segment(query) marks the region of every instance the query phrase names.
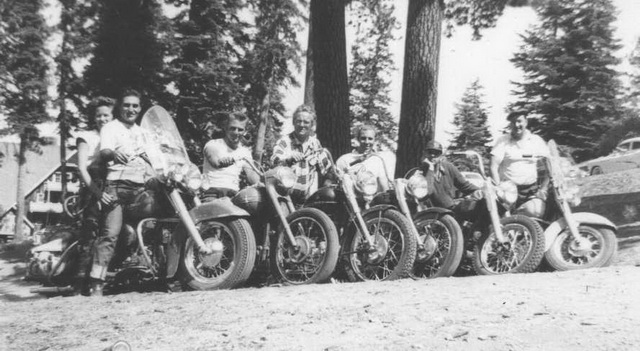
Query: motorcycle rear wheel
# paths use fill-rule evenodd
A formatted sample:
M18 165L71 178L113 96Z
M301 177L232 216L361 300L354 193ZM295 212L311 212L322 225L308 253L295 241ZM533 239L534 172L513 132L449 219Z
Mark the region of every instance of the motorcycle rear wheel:
M529 273L535 271L542 261L545 246L543 231L540 225L529 217L520 214L500 219L503 232L508 241L507 246L499 244L493 230L481 237L476 243L474 249L473 266L476 273L480 275L489 275L509 273Z
M286 233L282 225L278 227L277 238L273 242L271 252L271 262L272 272L277 281L290 285L297 285L319 283L327 281L335 269L338 258L339 247L337 230L335 225L325 213L317 209L311 208L302 208L286 217L298 245L298 249L291 246L286 238Z
M456 220L450 215L429 214L415 219L414 223L426 247L435 243L435 249L431 255L426 259L420 260L420 250L418 250L416 259L410 276L415 279L427 279L441 277L447 277L453 275L460 263L464 249L464 241L462 231Z
M583 241L576 241L566 230L557 236L547 252L544 255L546 261L552 269L560 271L600 267L605 267L611 264L617 251L617 240L615 234L611 229L602 227L595 227L587 225L580 225L578 229ZM577 244L587 245L581 247Z
M415 260L417 241L408 218L398 211L391 209L369 212L364 216L364 220L370 233L374 238L376 246L373 250L368 248L368 244L361 233L357 230L351 230L346 235L342 256L343 268L348 280L352 282L363 281L392 280L409 277ZM385 254L372 260L370 254L376 255Z
M200 233L205 244L214 246L222 244L222 250L213 262L207 262L203 259L211 260L215 253L206 257L198 253L198 249L193 239L189 236L186 241L181 261L181 278L188 287L195 290L211 290L235 288L247 280L254 266L256 254L256 245L252 229L247 220L241 218L226 221L210 220L202 222L198 225Z

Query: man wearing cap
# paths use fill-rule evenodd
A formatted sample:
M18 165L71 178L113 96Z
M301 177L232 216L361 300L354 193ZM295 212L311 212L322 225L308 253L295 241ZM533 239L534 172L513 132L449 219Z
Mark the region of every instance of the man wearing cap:
M468 195L480 189L468 181L452 163L447 160L443 155L443 147L439 142L431 141L426 145L425 156L422 162L423 166L423 171L426 175L430 188L428 193L433 206L456 210L454 201L456 188L464 195Z
M516 184L518 188L519 198L525 198L533 196L545 200L547 196L547 188L544 184L538 184L538 178L537 157L549 155L548 148L544 140L527 129L528 121L526 117L522 113L516 112L511 112L507 117L510 123L510 133L499 137L491 153L492 157L490 166L491 174L496 183L507 180L511 181Z

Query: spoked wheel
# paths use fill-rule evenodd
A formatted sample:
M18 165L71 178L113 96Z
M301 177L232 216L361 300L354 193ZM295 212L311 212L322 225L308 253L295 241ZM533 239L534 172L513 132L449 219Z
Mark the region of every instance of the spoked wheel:
M463 252L463 236L461 228L455 219L449 215L428 214L424 216L418 216L414 222L420 236L423 245L418 247L415 260L411 274L414 279L421 279L451 276L456 270L461 260Z
M283 226L279 227L277 240L274 240L271 257L271 264L275 278L283 283L292 285L318 283L328 280L335 268L337 262L339 249L337 229L329 217L322 211L312 208L301 208L290 215L286 218L295 239L295 245L291 245L286 237L286 233Z
M489 235L485 235L477 241L474 252L473 262L476 273L481 275L485 275L509 273L526 273L533 272L538 266L542 259L544 251L544 239L542 229L538 223L528 217L519 215L501 219L502 230L507 241L503 243L498 242L495 234L492 230Z
M236 219L227 222L211 220L199 224L200 234L206 246L214 251L210 254L204 254L200 252L192 238L188 237L185 244L183 257L181 261L183 280L190 288L198 290L207 290L233 288L247 280L254 266L256 249L254 235L248 222L244 219Z
M605 228L596 228L586 225L580 225L578 229L581 237L575 238L566 230L561 233L554 241L549 249L545 254L545 259L553 269L562 271L586 268L601 267L608 266L612 261L617 250L617 240L615 234L611 229Z
M350 281L391 280L409 276L415 259L416 245L416 239L408 219L396 210L389 209L371 212L363 217L370 234L375 241L371 247L359 231L354 231L347 236L344 248L346 252L345 273Z
M75 194L70 196L69 196L64 200L63 205L63 209L66 215L72 219L76 219L80 217L84 210L86 206L81 199L80 194Z

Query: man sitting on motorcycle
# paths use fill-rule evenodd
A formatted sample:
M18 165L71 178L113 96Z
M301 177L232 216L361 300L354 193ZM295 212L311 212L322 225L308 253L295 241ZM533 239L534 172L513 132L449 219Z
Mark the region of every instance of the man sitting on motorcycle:
M114 255L116 244L123 225L123 207L132 203L137 195L143 191L145 182L149 179L152 173L143 150L149 139L144 131L136 122L141 111L141 96L136 90L125 90L122 94L118 104L119 110L118 118L108 123L100 131L100 159L107 164L107 174L104 195L101 200L103 207L100 235L94 244L93 263L90 274L92 281L92 295L101 295L109 265Z
M222 139L214 139L209 141L205 146L203 151L204 155L204 159L203 172L207 182L210 186L204 193L205 198L233 197L240 189L240 178L243 171L247 178L248 184L257 184L260 180L260 176L248 165L244 162L235 162L241 158L251 159L251 150L241 144L241 140L245 133L248 120L245 115L238 113L228 113L225 119L223 128L225 135Z
M480 190L477 186L469 182L451 162L449 162L443 154L443 147L439 142L433 141L429 141L425 150L425 156L422 162L422 170L426 177L430 188L429 193L429 199L433 206L452 210L456 213L467 212L466 206L461 203L453 200L456 198L456 190L460 191L463 195L468 195Z
M357 149L350 153L341 156L336 162L336 167L345 172L351 171L356 173L361 170L365 170L373 173L376 177L378 181L378 192L386 192L389 187L386 168L383 159L376 157L368 157L373 153L377 134L377 129L374 125L365 124L358 129L357 134L357 139L359 143Z
M291 196L295 203L299 203L303 202L307 196L317 190L319 181L319 174L325 176L331 168L331 163L325 154L320 152L323 148L320 142L314 135L316 120L316 115L314 110L309 106L305 105L301 105L294 111L293 118L294 132L279 139L274 146L273 153L271 160L274 166L281 165L290 166L297 177L297 182L293 189Z
M517 207L533 198L537 198L537 201L543 204L547 197L548 189L548 177L543 176L539 183L538 162L538 157L549 155L548 148L544 140L527 129L528 120L521 112L511 112L507 117L510 123L510 133L499 137L491 153L491 175L497 184L507 180L516 184L518 191ZM530 206L537 206L533 200Z

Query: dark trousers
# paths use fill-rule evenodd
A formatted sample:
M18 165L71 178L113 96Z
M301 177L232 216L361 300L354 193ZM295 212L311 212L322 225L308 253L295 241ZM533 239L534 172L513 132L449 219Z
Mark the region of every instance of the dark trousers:
M90 274L91 279L105 280L109 264L113 258L117 241L123 225L124 217L124 208L134 202L138 194L144 191L144 184L117 180L119 181L108 181L105 190L106 193L116 198L116 203L109 207L103 208L100 234L94 243L93 262Z

